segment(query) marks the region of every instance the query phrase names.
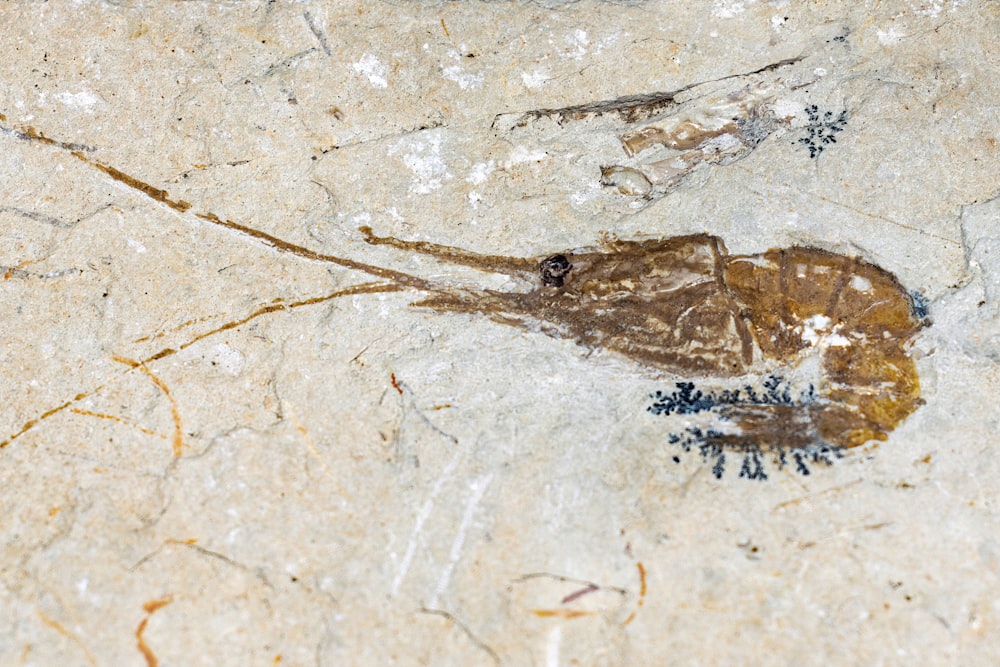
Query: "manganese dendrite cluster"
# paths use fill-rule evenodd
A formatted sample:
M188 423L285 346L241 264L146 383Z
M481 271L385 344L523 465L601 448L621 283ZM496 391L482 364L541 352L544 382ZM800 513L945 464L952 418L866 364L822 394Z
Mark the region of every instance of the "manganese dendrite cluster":
M929 322L929 311L930 303L927 298L922 292L915 290L909 292L911 298L913 311L915 316L926 323Z
M817 105L810 105L804 109L808 119L806 128L807 136L799 138L797 142L804 145L808 148L811 158L816 158L825 148L829 144L836 143L836 135L845 128L848 118L848 114L846 110L841 111L835 118L833 111L826 111L821 114Z
M796 399L792 398L790 385L781 377L771 374L762 383L764 392L760 393L752 386L746 385L740 389L706 393L696 388L693 382L677 382L675 391L669 394L659 390L650 396L654 401L647 409L654 414L694 414L724 405L744 406L757 405L803 405L815 399L815 392L812 385Z
M772 451L779 470L793 462L797 472L803 475L810 475L809 463L830 464L842 455L839 449L825 442L817 442L804 447L788 450L775 450L767 447L767 443L741 442L735 447L722 431L709 427L688 426L682 432L668 434L668 443L679 446L685 453L696 449L704 461L713 461L712 474L720 480L725 470L727 452L735 452L743 455L739 478L763 481L767 479L764 450ZM650 413L657 415L690 415L715 410L723 421L726 410L766 406L786 406L803 408L817 399L813 385L793 398L790 385L779 376L769 375L762 383L762 392L749 384L737 390L702 391L692 382L676 382L675 390L669 393L658 391L649 396L653 401L647 408ZM673 460L678 464L681 458L674 455Z

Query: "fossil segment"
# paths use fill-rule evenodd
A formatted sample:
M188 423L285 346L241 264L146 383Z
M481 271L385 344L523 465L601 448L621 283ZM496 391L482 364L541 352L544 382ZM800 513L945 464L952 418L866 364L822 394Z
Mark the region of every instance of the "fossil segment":
M804 348L812 346L821 335L828 339L821 359L828 386L823 394L834 405L815 411L813 421L824 440L847 448L873 440L884 440L890 431L920 404L919 383L915 365L906 348L923 323L917 316L911 297L892 275L878 267L859 260L811 248L794 248L786 250L773 250L755 257L732 257L727 264L726 282L745 306L759 346L766 357L791 363Z
M657 241L611 241L600 249L563 253L572 266L559 287L542 283L529 292L466 291L434 295L416 304L434 309L484 314L499 321L542 330L554 336L569 338L588 348L613 350L639 362L683 374L730 376L746 372L752 360L752 341L745 323L738 317L739 307L722 282L722 249L718 239L704 234ZM548 258L543 258L533 263L542 267Z

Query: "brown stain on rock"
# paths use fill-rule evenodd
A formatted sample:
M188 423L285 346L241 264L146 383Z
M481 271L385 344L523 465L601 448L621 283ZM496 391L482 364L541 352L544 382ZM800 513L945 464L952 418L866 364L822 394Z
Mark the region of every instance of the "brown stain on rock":
M212 329L196 335L181 343L175 348L167 347L153 353L139 361L113 356L113 360L128 366L127 373L140 369L153 362L168 357L197 343L202 340L226 331L233 330L259 317L288 310L320 304L343 296L394 292L403 289L400 285L370 282L352 286L320 296L307 298L291 302L272 303L258 308L245 317L227 322ZM79 392L71 399L58 406L48 409L37 416L27 421L16 431L0 442L0 449L3 449L35 427L83 400L96 395L113 382L109 381L100 384L87 391ZM91 414L85 410L74 409L69 411L86 416L104 417L104 414ZM174 439L180 433L175 422Z
M182 457L184 444L183 437L183 426L177 401L166 383L149 369L145 362L139 362L126 358L114 356L112 359L127 366L131 369L138 369L148 377L166 397L170 403L172 420L174 426L172 439L173 457L178 458Z
M640 588L636 604L636 609L623 621L623 626L627 626L633 621L644 604L647 592L647 573L645 567L642 562L637 562L636 565L640 584Z
M140 622L135 632L137 647L147 663L147 667L157 667L159 663L158 659L152 649L146 642L143 636L151 616L157 611L173 602L173 596L166 596L166 597L149 601L143 604L143 609L147 615Z
M531 613L541 618L551 618L572 619L596 615L596 612L590 611L567 609L532 609Z
M51 628L67 639L74 643L84 654L88 663L96 667L99 663L95 655L84 642L80 636L66 628L65 626L39 610L36 612L40 620L47 626Z

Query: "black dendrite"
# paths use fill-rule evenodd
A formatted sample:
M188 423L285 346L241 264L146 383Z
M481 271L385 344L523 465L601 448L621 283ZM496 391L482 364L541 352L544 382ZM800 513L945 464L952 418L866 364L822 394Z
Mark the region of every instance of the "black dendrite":
M809 122L806 127L807 135L798 139L798 143L804 145L808 148L811 158L816 158L830 144L836 143L836 135L844 129L848 120L848 114L846 110L841 111L835 118L833 111L826 111L821 114L818 106L814 104L804 108Z
M816 400L816 393L812 385L794 398L790 385L778 376L769 374L762 383L762 389L747 385L737 390L702 391L692 382L677 382L673 392L657 391L649 396L653 401L646 409L656 415L690 415L720 409L727 406L744 407L778 405L804 407ZM717 429L688 426L681 431L668 434L668 443L679 447L684 452L697 452L703 460L712 462L712 474L720 480L725 472L727 451L734 451L731 443L724 448L721 443L725 440L725 435ZM825 442L817 442L801 448L773 451L775 463L780 471L791 464L799 474L810 475L809 463L830 465L836 459L842 456L840 449ZM767 443L742 443L735 452L743 456L739 477L759 481L767 480L765 451ZM680 463L680 456L673 456L674 463Z

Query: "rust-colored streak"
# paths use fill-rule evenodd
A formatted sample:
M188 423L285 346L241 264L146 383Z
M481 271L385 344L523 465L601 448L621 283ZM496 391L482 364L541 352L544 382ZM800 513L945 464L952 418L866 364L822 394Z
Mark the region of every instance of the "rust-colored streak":
M154 187L111 166L89 158L80 151L72 151L73 156L105 173L115 180L179 212L185 212L191 208L191 204L185 201L171 199L168 192Z
M53 416L59 413L78 402L95 394L102 390L109 383L102 383L93 389L85 392L78 393L70 400L60 405L46 411L36 417L25 422L19 430L0 443L0 449L4 448L40 423Z
M39 610L35 611L43 623L71 641L79 647L84 654L88 662L96 667L99 664L96 657L90 650L79 636L66 628L60 623Z
M167 385L144 364L142 364L139 369L150 378L153 382L164 394L170 402L174 429L172 441L173 452L174 458L181 458L183 451L183 428L178 403Z
M139 362L117 355L111 357L114 361L128 366L130 370L138 369L146 375L160 390L170 402L174 429L172 441L174 458L180 458L183 452L183 427L178 404L175 398L166 383L149 369L145 362Z
M24 138L36 141L40 143L61 147L65 146L62 143L46 137L34 128L30 126L27 126L19 133L24 135Z
M561 604L568 604L588 594L599 590L599 587L593 583L589 583L587 586L577 591L566 596L561 600Z
M146 342L166 336L167 334L179 331L192 325L204 322L212 318L214 316L202 316L204 317L192 318L172 328L169 332L163 331L153 334L143 336L131 341L136 344Z
M136 361L128 358L116 355L112 355L111 359L116 362L127 366L131 369L137 368L141 366L141 362Z
M639 576L640 586L639 595L636 604L636 609L630 613L623 623L622 625L625 626L629 625L636 617L639 610L643 607L647 591L647 583L646 570L642 562L637 562L637 568Z
M150 615L173 602L173 596L165 596L167 597L149 601L143 604L143 608L146 613Z
M395 292L406 288L397 284L377 283L363 283L324 295L308 298L282 305L278 304L266 306L237 321L228 323L190 339L176 348L166 348L151 355L140 361L133 360L118 356L112 356L112 360L127 366L127 373L153 362L174 354L206 338L237 327L263 315L287 309L292 309L319 304L339 297L351 295ZM42 422L80 401L95 395L108 385L110 381L101 384L91 390L77 393L72 399L41 414L25 422L20 429L0 442L1 450Z
M234 329L257 318L271 313L294 309L306 306L315 305L341 297L350 295L382 293L399 291L404 288L394 284L374 283L365 283L347 288L325 295L287 303L280 303L264 306L244 317L224 324L194 337L179 345L178 349L183 350L204 339L222 332Z
M147 435L155 436L166 440L166 436L162 434L130 422L114 415L104 413L100 413L78 408L74 408L69 411L82 416L87 416L116 422L120 424L134 428Z
M145 658L148 667L157 667L158 663L158 659L143 638L143 634L150 618L147 616L141 620L136 630L137 646L139 650Z
M135 632L137 643L137 647L145 659L148 667L155 667L159 664L158 659L150 647L146 642L143 636L151 615L160 609L171 603L173 599L172 595L167 597L147 602L142 605L146 615L140 622Z
M554 618L571 619L583 617L592 616L597 612L590 611L567 609L532 609L531 612L537 616L543 618Z
M245 317L238 320L231 321L186 341L179 346L179 349L185 349L210 336L226 331L233 330L255 318L267 314L285 310L290 306L283 304L276 304L263 307Z
M534 278L538 271L538 260L531 258L510 257L499 255L489 255L470 251L460 248L442 245L424 241L413 241L375 235L369 226L362 226L357 229L364 237L366 242L371 245L383 245L409 252L430 255L441 261L486 271L504 273L530 280Z
M403 391L398 382L396 377L394 373L390 373L390 379L392 387L401 395L403 395Z
M171 348L166 348L146 358L142 363L147 363L161 359L174 354L178 351Z
M12 441L19 437L39 423L61 412L70 406L79 399L77 398L45 411L37 417L28 421L16 432L0 443L0 449L4 448L9 445Z

